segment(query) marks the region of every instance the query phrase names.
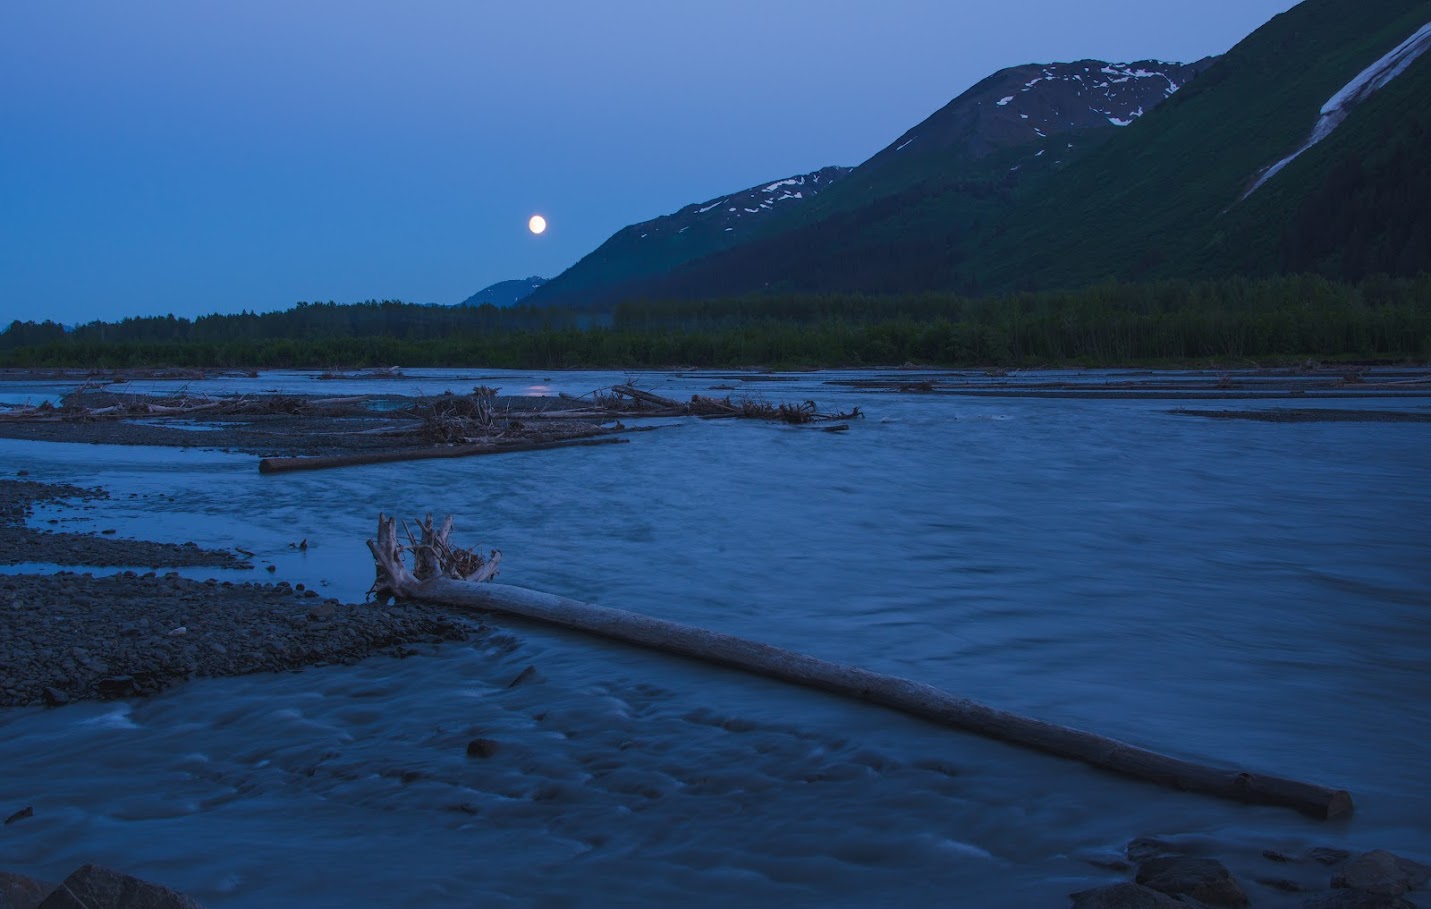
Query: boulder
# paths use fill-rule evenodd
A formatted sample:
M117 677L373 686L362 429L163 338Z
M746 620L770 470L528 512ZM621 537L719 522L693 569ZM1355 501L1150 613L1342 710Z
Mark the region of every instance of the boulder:
M38 909L145 909L202 909L198 903L186 896L163 886L145 881L99 865L88 864L73 872L39 904Z
M1431 877L1431 868L1384 850L1376 850L1357 856L1332 878L1332 888L1366 891L1370 893L1396 897L1408 891L1425 886Z
M1209 906L1237 909L1248 904L1247 896L1225 866L1217 860L1184 856L1164 856L1150 859L1140 863L1135 882L1174 897L1187 896Z
M1070 894L1073 901L1072 909L1187 909L1186 904L1157 891L1135 883L1121 883L1092 889Z
M0 909L35 909L46 896L53 890L55 885L10 872L0 872Z

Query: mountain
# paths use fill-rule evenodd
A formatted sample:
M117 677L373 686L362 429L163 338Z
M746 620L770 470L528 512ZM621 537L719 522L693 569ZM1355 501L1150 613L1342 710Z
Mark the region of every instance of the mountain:
M775 216L728 222L732 214L743 217L760 207L753 194L771 192L780 182L685 208L673 216L628 227L541 291L532 302L601 304L635 296L694 296L766 289L866 289L860 274L873 263L883 275L925 247L937 251L950 229L979 221L1004 208L1018 183L1062 166L1110 134L1141 119L1212 64L1210 59L1191 64L1146 60L1122 65L1095 60L1011 67L986 78L948 103L854 170L827 167L826 190ZM918 231L888 230L887 222L911 216L931 220ZM700 234L684 218L709 217L717 222ZM693 241L677 248L685 230Z
M961 275L943 274L942 283L983 291L1080 286L1103 281L1314 271L1349 281L1377 271L1408 274L1431 267L1431 146L1426 98L1431 96L1431 55L1413 60L1342 117L1337 128L1289 162L1249 196L1248 192L1274 166L1305 145L1324 113L1361 75L1431 21L1429 0L1307 0L1256 30L1160 111L1021 198L1005 217L965 242L967 257Z
M1191 64L1146 60L1128 64L1083 60L1071 63L1031 64L1007 68L987 77L898 138L856 169L843 191L826 197L822 206L804 212L808 222L824 211L856 208L916 185L929 193L983 176L990 158L1013 160L1013 166L992 171L1001 185L1014 183L1005 176L1030 166L1053 167L1072 157L1068 150L1135 123L1210 66L1214 57Z
M537 276L533 276L525 279L517 279L498 282L483 289L464 300L460 305L469 306L477 306L485 303L500 307L512 306L525 299L539 288L548 283L548 279Z
M779 221L794 208L802 206L850 172L848 167L828 166L819 170L782 179L685 206L673 213L626 227L550 282L528 302L535 305L598 306L609 301L617 289L743 242L771 221Z
M1216 277L1310 271L1346 281L1381 272L1410 275L1431 267L1431 67L1431 53L1415 58L1416 34L1431 20L1431 0L1307 0L1265 24L1221 58L1193 65L1198 72L1164 102L1134 118L1123 108L1106 107L1090 90L1105 91L1137 66L1038 68L1064 78L1020 84L1018 70L997 73L897 140L806 209L784 230L623 289L626 298L684 298L767 292L859 291L881 293L951 290L972 294L1079 287L1110 280ZM1032 106L1042 86L1062 92L1030 142L1017 131L1044 113ZM1308 146L1334 110L1338 126ZM939 146L921 158L900 159L925 143ZM1089 126L1105 114L1110 125L1136 120L1122 129Z

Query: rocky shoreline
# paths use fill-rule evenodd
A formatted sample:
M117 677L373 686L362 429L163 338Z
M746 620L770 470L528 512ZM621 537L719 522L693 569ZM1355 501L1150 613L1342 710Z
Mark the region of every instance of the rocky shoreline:
M153 694L180 680L354 662L374 654L409 655L414 644L467 639L481 625L423 605L382 606L340 603L300 584L190 580L177 574L127 571L106 576L72 573L0 575L0 616L6 632L0 639L0 707L62 705L76 700L117 698ZM22 480L0 480L0 564L39 562L61 565L181 567L185 566L252 567L232 553L195 546L111 539L96 535L39 532L24 524L37 502L103 498L105 491Z
M38 531L26 525L36 503L69 500L86 501L107 498L108 494L103 489L6 479L0 481L0 566L31 562L102 567L138 566L160 568L193 567L252 568L252 564L226 550L203 549L192 543L176 544L137 540L112 539L102 535Z
M0 648L0 706L60 706L75 700L117 698L156 693L177 681L354 662L374 654L409 655L414 644L466 639L478 626L455 619L439 610L418 605L387 606L344 604L299 585L194 581L177 575L127 572L109 576L70 573L0 576L0 611L7 629Z

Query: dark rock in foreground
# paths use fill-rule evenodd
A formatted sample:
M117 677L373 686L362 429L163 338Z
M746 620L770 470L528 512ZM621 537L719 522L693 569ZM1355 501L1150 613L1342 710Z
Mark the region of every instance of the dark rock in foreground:
M98 865L88 864L73 872L39 904L39 909L203 909L196 901L173 890Z
M1187 896L1210 906L1234 908L1248 905L1248 898L1226 867L1218 860L1183 856L1166 856L1149 859L1140 865L1135 882L1174 897Z
M1072 909L1186 909L1186 904L1157 891L1135 883L1120 883L1079 892L1072 894Z
M1349 862L1343 870L1334 876L1332 883L1333 888L1357 890L1384 896L1396 897L1410 890L1422 888L1431 880L1431 868L1384 850L1377 850L1360 855Z
M21 875L8 872L0 872L0 909L35 909L46 896L54 889L55 885Z

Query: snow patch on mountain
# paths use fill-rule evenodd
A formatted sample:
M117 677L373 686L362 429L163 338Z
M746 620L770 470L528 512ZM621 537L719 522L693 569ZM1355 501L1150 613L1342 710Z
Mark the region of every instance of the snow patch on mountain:
M1262 171L1253 184L1241 197L1245 199L1282 170L1295 159L1330 135L1346 118L1353 109L1402 73L1431 47L1431 22L1428 22L1402 43L1362 71L1326 102L1319 111L1319 118L1310 135L1299 148L1291 154Z
M788 209L790 205L814 195L851 170L845 167L827 167L820 170L775 181L699 203L688 205L676 212L625 228L617 236L625 236L630 240L655 242L667 236L686 233L694 227L698 229L692 236L724 233L760 220L775 211Z

